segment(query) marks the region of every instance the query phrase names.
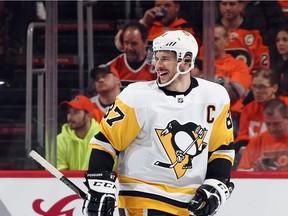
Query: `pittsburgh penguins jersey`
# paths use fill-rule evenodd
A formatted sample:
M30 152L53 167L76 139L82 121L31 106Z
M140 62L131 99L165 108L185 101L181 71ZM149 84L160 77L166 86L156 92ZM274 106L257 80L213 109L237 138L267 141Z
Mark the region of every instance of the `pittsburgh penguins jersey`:
M192 83L188 91L178 94L158 87L156 81L134 83L125 88L118 96L114 105L104 117L100 124L100 132L90 142L90 147L110 153L114 157L119 151L118 160L119 166L118 170L120 187L118 208L138 208L155 209L177 215L188 215L187 205L194 195L197 188L204 182L209 168L218 166L208 166L212 163L221 161L221 166L215 173L227 168L230 174L230 167L223 166L228 162L231 166L234 160L233 129L230 113L230 103L228 94L223 86L203 79L192 78Z

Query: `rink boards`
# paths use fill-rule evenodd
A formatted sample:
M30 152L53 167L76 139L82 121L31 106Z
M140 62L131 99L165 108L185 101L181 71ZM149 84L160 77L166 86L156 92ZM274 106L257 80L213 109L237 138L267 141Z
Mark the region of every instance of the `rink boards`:
M51 174L45 171L0 171L0 216L37 216L41 215L43 216L64 215L69 216L73 215L78 216L82 215L82 206L83 200L76 195L73 191L57 179L51 176ZM288 193L288 172L258 173L253 173L233 172L233 176L232 180L235 184L235 190L230 198L219 211L217 216L232 216L255 215L267 216L276 215L288 215L288 206L285 198ZM84 191L87 191L83 183L84 179L84 172L80 171L67 171L63 174L68 177L74 183Z

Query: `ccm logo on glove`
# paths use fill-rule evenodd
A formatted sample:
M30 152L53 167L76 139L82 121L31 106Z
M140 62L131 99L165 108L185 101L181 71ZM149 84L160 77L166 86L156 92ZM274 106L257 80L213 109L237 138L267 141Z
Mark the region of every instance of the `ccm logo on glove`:
M226 199L228 199L230 195L229 189L227 187L224 183L219 183L218 186L221 190L222 189L225 195Z
M100 182L96 181L93 183L93 186L98 187L103 187L112 189L116 189L116 187L115 183L110 184L112 183L108 182L98 181Z

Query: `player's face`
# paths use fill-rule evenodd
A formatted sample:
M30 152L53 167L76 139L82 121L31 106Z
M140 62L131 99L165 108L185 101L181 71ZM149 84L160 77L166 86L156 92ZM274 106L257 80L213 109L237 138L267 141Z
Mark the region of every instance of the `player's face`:
M231 21L235 20L240 14L241 13L243 9L243 5L238 1L234 0L222 0L219 4L219 9L221 14L224 19Z
M88 121L90 121L89 117L88 116L88 112L87 114L84 110L80 110L72 107L68 107L67 116L67 123L68 123L70 128L74 130L79 130L85 127Z
M161 84L163 84L169 81L173 78L177 71L176 67L177 67L176 55L174 52L166 51L157 51L155 55L155 69L157 73L157 76Z
M155 6L158 7L163 8L165 9L167 13L166 14L160 21L164 26L168 26L178 18L178 15L180 8L179 4L174 2L173 0L167 0L165 1L161 0L155 0Z
M276 92L278 88L278 85L272 85L270 84L270 80L261 76L259 76L253 78L253 82L251 88L253 92L254 97L257 102L262 103L266 102L271 99L276 97L275 96Z
M228 45L228 40L226 36L225 38L225 29L224 31L223 27L215 27L214 34L215 52L215 58L217 59L221 57L223 56L221 55L225 55L225 50L227 43Z
M97 92L97 93L101 94L112 91L120 85L120 81L118 77L111 73L99 73L101 74L97 74L95 78L95 88Z
M286 31L281 31L277 34L276 41L276 46L278 51L280 55L284 55L284 56L288 57L288 32Z
M264 113L263 115L264 121L266 125L267 129L273 137L278 138L284 136L287 131L288 127L288 119L281 116L281 114L276 110L272 116L270 116Z
M127 58L129 62L139 62L143 60L146 56L146 48L147 44L146 41L144 41L142 40L140 31L138 29L130 28L129 28L124 32L123 37L124 51L125 51Z

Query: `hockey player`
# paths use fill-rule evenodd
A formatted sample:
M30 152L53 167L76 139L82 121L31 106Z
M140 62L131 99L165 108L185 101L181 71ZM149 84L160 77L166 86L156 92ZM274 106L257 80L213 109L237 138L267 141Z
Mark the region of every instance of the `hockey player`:
M198 50L197 42L191 34L183 30L169 31L153 40L154 64L158 77L156 81L142 82L131 84L120 93L110 111L105 115L100 124L100 132L91 139L90 144L92 151L89 164L89 168L85 175L85 183L88 188L88 196L84 203L84 207L89 215L113 215L116 194L115 179L119 178L119 187L118 206L120 216L127 216L157 215L166 216L185 216L192 215L203 216L214 215L222 204L228 199L234 187L230 179L230 171L234 160L233 129L230 113L230 103L228 94L224 87L218 84L202 79L190 77L190 70L194 67L194 63ZM118 176L111 171L113 166L113 158L119 154Z

